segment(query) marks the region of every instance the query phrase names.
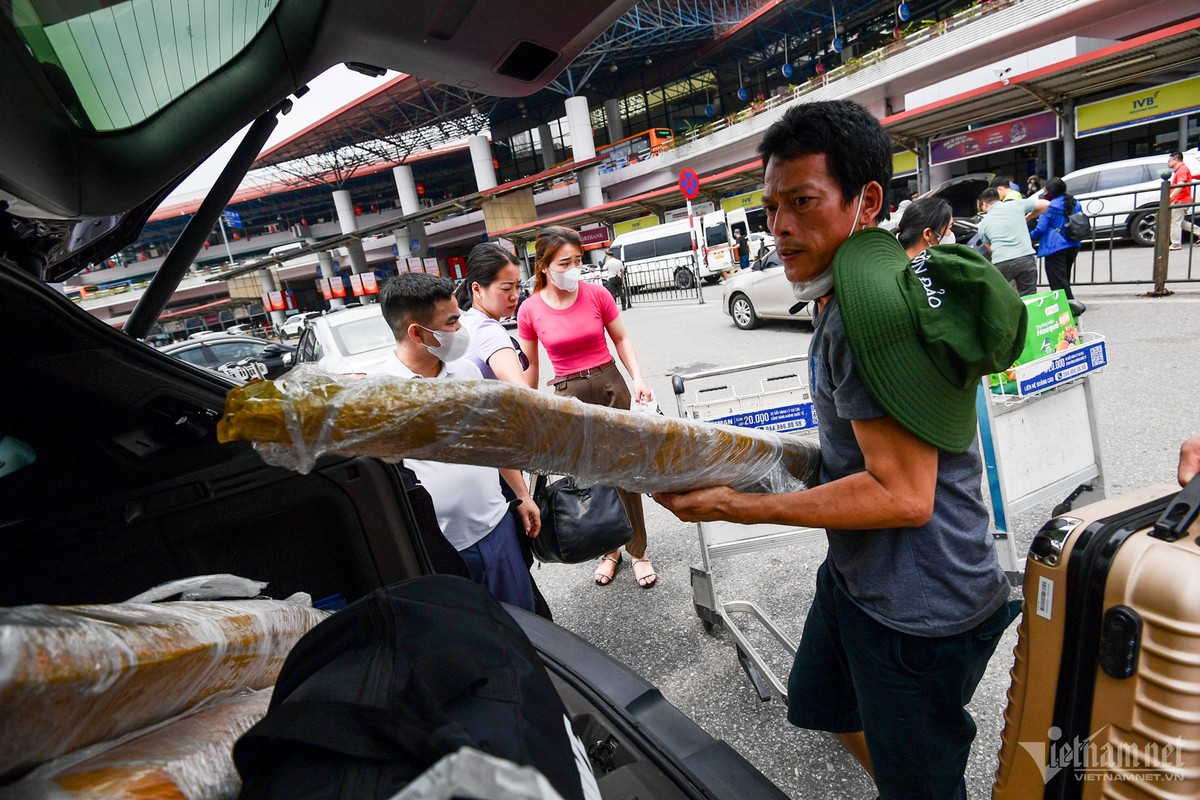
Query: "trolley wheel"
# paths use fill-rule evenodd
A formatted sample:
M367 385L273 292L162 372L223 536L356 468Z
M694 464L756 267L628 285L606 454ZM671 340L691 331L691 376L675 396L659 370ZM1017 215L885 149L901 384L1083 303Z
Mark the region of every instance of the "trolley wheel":
M682 290L688 290L694 288L695 284L695 276L690 270L683 268L678 268L674 274L674 283L676 288Z

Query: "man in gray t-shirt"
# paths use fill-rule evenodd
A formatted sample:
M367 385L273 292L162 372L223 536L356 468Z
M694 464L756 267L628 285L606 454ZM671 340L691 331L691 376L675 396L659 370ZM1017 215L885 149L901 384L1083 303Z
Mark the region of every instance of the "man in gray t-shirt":
M826 100L790 110L766 132L758 150L765 165L763 206L795 299L814 303L816 328L810 345L810 379L823 459L820 485L787 494L742 493L726 486L654 495L657 501L686 521L716 520L824 527L830 542L789 680L787 717L793 725L830 732L865 766L886 798L965 798L964 769L976 728L966 707L1002 632L1017 613L994 551L980 490L981 468L976 442L975 394L982 376L1011 366L1024 343L1025 305L994 268L967 246L932 246L910 261L896 238L875 225L887 216L883 189L890 184L892 143L873 115L852 102Z
M1027 221L1029 215L1042 212L1050 205L1048 200L1012 198L1003 201L997 188L988 188L979 197L984 215L979 226L980 241L987 246L992 262L1005 278L1014 282L1018 293L1023 296L1033 294L1036 290L1038 269Z

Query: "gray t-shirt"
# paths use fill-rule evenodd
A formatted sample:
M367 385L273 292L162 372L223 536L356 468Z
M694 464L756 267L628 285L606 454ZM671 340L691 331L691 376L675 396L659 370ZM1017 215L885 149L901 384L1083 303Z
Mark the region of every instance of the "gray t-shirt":
M880 623L905 633L928 637L947 636L969 630L987 618L1009 597L1009 585L996 557L987 511L981 496L981 464L976 441L966 453L954 454L939 450L937 483L932 519L923 527L867 530L828 530L830 567L836 582L860 608ZM857 373L836 297L819 313L809 351L810 378L822 453L821 483L828 482L865 470L864 458L853 432L852 421L886 416Z
M980 222L979 231L981 241L990 244L992 249L991 256L993 263L999 263L1017 258L1035 254L1025 217L1036 209L1036 201L1021 199L992 203Z

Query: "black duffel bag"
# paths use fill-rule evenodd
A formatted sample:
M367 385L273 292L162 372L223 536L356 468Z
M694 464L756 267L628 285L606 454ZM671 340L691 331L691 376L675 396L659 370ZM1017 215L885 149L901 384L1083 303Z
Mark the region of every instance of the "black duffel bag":
M466 746L514 763L536 768L566 800L583 800L583 780L594 786L586 758L580 762L572 748L570 719L537 653L515 621L481 586L457 576L433 575L404 581L371 593L321 622L295 645L281 670L266 716L239 739L232 755L243 781L242 800L273 798L292 800L386 798L393 795L443 757Z
M601 484L581 489L570 475L548 484L546 476L538 475L532 495L541 513L541 533L529 543L534 555L539 561L551 563L580 563L594 559L618 549L633 537L633 528L616 489Z

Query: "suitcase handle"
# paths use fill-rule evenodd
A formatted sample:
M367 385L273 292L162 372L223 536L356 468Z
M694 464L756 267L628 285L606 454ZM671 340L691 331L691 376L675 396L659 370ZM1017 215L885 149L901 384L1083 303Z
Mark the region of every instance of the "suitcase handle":
M1155 524L1151 536L1168 541L1175 541L1187 535L1187 531L1200 514L1200 479L1193 479L1171 500Z

